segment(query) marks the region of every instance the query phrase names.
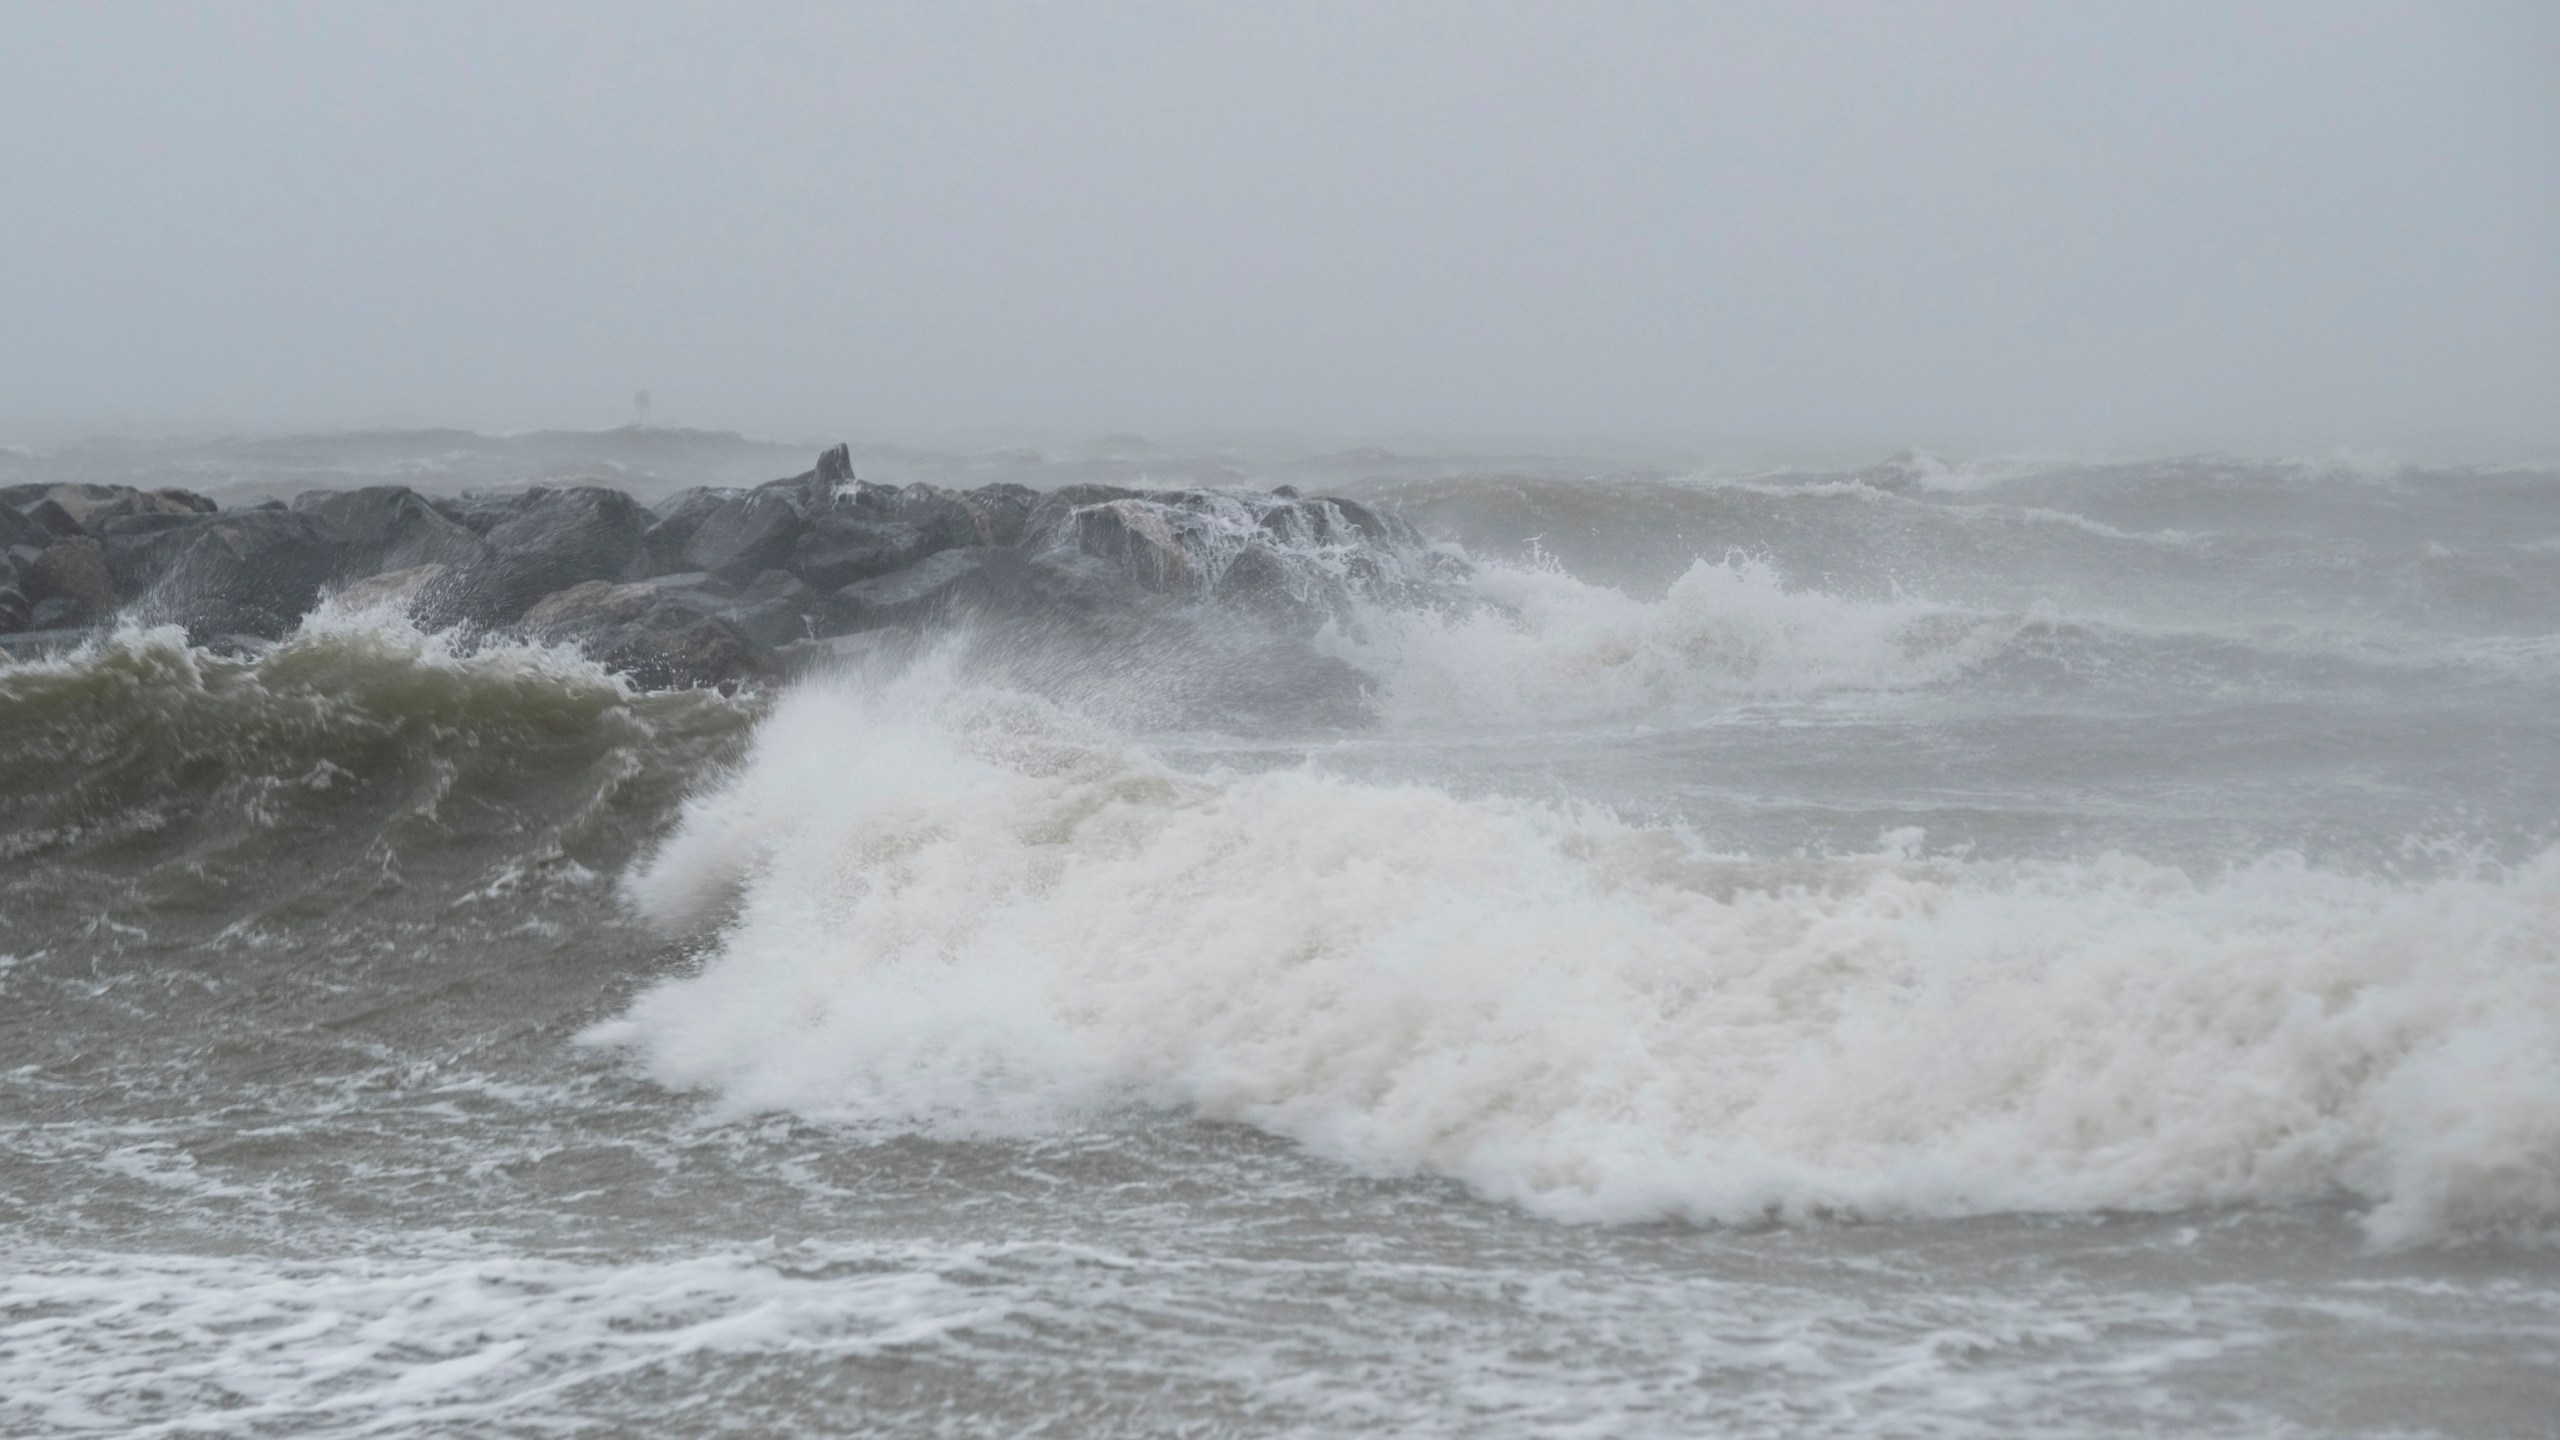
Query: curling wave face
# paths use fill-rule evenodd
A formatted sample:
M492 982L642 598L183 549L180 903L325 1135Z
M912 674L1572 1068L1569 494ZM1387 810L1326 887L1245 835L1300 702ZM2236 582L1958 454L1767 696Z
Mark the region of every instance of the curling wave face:
M1870 854L1775 859L1717 853L1676 828L1641 828L1586 807L1460 798L1431 785L1356 783L1307 766L1257 774L1185 774L1031 696L973 687L948 654L884 686L814 685L783 700L734 778L690 804L676 833L625 882L633 904L662 926L705 936L702 971L663 983L592 1038L631 1046L664 1082L709 1089L731 1103L954 1134L1042 1128L1132 1102L1254 1124L1365 1170L1437 1173L1561 1219L1935 1216L2357 1198L2375 1237L2397 1243L2552 1230L2560 1203L2560 854L2407 884L2327 872L2279 855L2209 877L2137 860L1969 862L1892 846Z
M266 933L287 950L330 947L324 916L365 916L369 925L412 921L425 933L458 923L443 892L619 863L652 829L704 763L721 757L748 733L761 704L702 691L643 694L570 649L524 644L463 645L392 617L323 611L275 649L243 657L192 648L176 627L123 627L62 656L0 666L0 898L12 920L8 949L23 956L53 946L75 959L85 936L131 930L129 947L184 967L213 961L195 947Z

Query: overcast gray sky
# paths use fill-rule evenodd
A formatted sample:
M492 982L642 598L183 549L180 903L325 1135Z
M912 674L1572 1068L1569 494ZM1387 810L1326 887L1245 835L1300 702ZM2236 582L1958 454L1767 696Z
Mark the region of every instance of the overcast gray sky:
M857 5L447 4L0 6L0 417L280 425L434 421L486 427L617 424L646 385L666 420L773 430L987 428L1625 433L2071 444L2550 442L2560 438L2560 5L2518 4Z

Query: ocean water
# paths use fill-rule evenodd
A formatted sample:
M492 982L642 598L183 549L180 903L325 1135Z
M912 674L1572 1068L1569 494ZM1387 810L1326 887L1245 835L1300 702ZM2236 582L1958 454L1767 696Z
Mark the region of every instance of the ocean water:
M1357 708L1169 706L1154 656L1037 653L971 627L771 695L638 694L572 652L466 644L383 617L324 612L269 655L226 659L136 627L76 655L0 671L0 1433L249 1435L2560 1435L2560 470L2334 460L2019 460L1739 472L1670 459L1167 449L1124 441L1072 452L858 454L866 477L1306 485L1392 507L1475 566L1463 604L1363 610L1313 640L1363 679ZM616 476L640 489L747 475L785 447L701 436L495 439L437 434L10 451L0 478L184 478L231 500L320 483ZM1204 624L1183 667L1267 696L1271 655Z

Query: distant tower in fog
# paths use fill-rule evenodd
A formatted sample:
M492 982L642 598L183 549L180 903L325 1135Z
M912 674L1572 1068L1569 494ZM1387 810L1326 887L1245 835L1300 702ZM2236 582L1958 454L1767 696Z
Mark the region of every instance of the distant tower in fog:
M650 390L643 388L636 392L633 403L633 425L637 428L645 428L650 422L651 399Z

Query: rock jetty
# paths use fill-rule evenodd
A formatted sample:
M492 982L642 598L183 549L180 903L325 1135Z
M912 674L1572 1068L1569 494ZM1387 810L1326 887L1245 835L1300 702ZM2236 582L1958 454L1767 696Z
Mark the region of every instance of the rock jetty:
M398 485L325 490L229 511L187 490L39 483L0 488L0 653L24 657L73 646L121 618L182 626L195 644L249 651L283 637L326 600L353 609L399 611L426 627L571 644L646 687L735 686L780 675L797 663L961 616L1061 633L1101 633L1134 617L1211 610L1278 631L1304 633L1361 601L1403 601L1443 591L1465 562L1428 546L1401 519L1347 499L1274 491L1148 491L1080 484L1045 493L1006 483L965 490L863 482L839 445L807 472L749 488L689 488L648 507L612 487L573 486L433 497Z

